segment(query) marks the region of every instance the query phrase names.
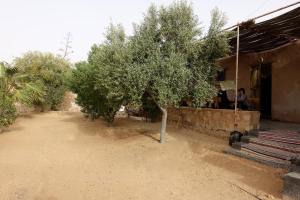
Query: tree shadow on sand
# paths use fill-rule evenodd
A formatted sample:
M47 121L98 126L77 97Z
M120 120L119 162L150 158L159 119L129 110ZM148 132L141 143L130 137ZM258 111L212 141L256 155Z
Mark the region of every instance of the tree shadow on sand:
M96 136L96 135L104 137L110 137L116 140L120 140L131 139L142 136L149 138L157 142L159 142L157 135L159 128L156 123L151 123L132 119L124 118L116 118L112 126L109 126L105 121L101 119L91 120L87 118L81 113L66 113L66 118L60 119L64 122L72 123L76 125L81 133L87 135L92 136Z

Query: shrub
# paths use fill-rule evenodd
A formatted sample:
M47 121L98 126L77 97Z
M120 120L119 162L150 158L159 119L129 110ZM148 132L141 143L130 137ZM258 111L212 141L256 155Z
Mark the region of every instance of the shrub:
M6 96L4 96L3 92L0 91L1 100L0 101L0 131L1 129L1 128L6 127L12 124L15 120L17 116L16 111L16 109L14 105L13 101L10 97Z
M98 45L93 45L89 54L88 62L82 62L75 65L76 68L72 72L70 84L73 92L77 94L77 103L83 108L82 111L88 114L92 119L101 117L104 119L110 124L112 123L117 112L124 103L125 105L127 96L126 91L124 88L126 70L125 68L128 61L128 57L125 45L125 34L123 28L120 26L115 26L111 25L108 29L104 44Z
M66 74L70 69L70 65L67 61L60 57L54 55L50 53L33 52L29 52L20 57L15 59L14 63L14 67L18 68L23 75L29 76L30 81L40 85L44 93L43 97L43 101L37 101L33 103L39 106L43 109L48 108L52 110L57 110L59 105L62 101L65 93L67 89L66 84Z
M18 68L11 66L3 61L0 65L0 130L2 127L6 127L12 124L16 118L17 115L15 105L16 102L31 106L33 102L38 100L43 101L42 97L43 93L39 85L34 83L30 81L26 75L19 73Z

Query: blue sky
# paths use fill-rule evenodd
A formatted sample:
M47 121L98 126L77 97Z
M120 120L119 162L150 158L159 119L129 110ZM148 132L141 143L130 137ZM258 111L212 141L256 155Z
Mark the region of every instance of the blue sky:
M141 21L144 13L152 2L158 5L167 5L174 0L111 0L107 1L101 0L0 0L0 23L1 27L0 32L0 60L11 62L15 56L19 56L30 50L37 50L45 52L51 52L57 54L62 46L62 42L67 33L71 31L72 37L72 47L74 52L69 58L74 62L86 59L91 45L95 43L100 43L103 39L103 34L110 21L123 24L127 34L132 34L132 23ZM278 8L282 6L296 2L296 0L212 0L190 0L193 4L195 13L204 27L208 27L210 16L210 11L216 6L224 12L225 12L228 18L228 26L244 20Z

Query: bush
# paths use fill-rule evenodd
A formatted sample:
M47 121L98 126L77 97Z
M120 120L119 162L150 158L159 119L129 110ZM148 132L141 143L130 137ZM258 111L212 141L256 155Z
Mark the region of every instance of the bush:
M14 122L17 116L16 111L15 103L19 103L31 106L34 101L41 100L42 102L42 97L43 93L40 87L34 83L27 79L26 75L18 73L18 68L13 67L3 62L0 65L0 128L9 126Z
M2 95L0 90L1 101L0 99L0 131L1 129L1 128L6 127L12 124L15 120L17 116L16 109L14 105L13 100L7 96L4 96L3 92Z
M66 75L70 69L70 65L67 61L60 57L54 55L50 53L33 52L29 52L21 57L15 59L14 66L20 70L20 73L30 77L29 80L41 86L44 93L43 98L42 96L43 101L37 101L33 103L38 106L40 106L43 110L48 108L52 110L57 110L59 105L62 101L65 93L67 89L66 84Z
M89 54L88 62L77 63L72 73L70 80L71 90L77 94L77 103L83 108L82 111L88 114L92 119L101 117L110 124L112 123L117 112L120 109L121 105L126 105L127 99L127 93L124 88L124 84L126 81L126 68L128 60L128 54L125 41L125 34L123 28L119 26L115 26L111 25L108 30L104 44L98 45L93 45Z
M69 87L73 92L77 94L76 102L82 109L81 111L85 113L89 116L94 119L98 117L100 112L102 95L98 92L95 89L94 85L95 79L93 75L94 73L94 68L86 62L80 62L75 64L75 69L72 70L71 75L69 79Z
M75 68L72 72L69 81L69 86L72 91L77 94L76 103L82 108L82 112L87 114L91 119L96 119L102 116L108 123L112 123L114 119L115 114L119 109L121 104L119 100L113 101L107 97L107 91L104 89L99 87L95 87L96 78L95 74L97 71L97 67L93 66L86 62L80 62L75 64Z

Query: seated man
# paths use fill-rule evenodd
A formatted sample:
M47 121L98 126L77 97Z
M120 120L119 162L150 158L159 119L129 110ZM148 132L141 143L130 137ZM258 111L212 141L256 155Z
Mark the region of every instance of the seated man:
M245 94L245 90L244 88L240 88L238 91L237 102L238 100L238 107L243 110L247 110L249 107L248 101L247 99L247 95Z

